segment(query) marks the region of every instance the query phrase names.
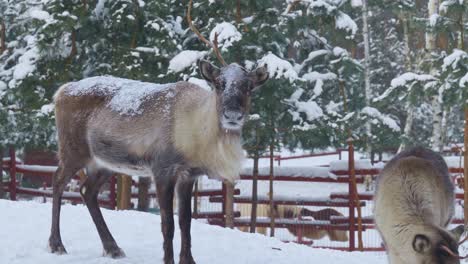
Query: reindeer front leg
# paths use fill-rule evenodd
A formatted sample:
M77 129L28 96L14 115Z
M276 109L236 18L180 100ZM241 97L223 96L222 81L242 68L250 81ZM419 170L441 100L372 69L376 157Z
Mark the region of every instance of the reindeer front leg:
M174 226L173 211L173 203L175 184L175 175L170 175L170 169L165 173L159 173L155 174L155 179L158 199L160 207L161 223L161 227L164 240L163 246L164 250L164 264L174 264L173 249Z
M180 180L177 185L178 205L178 210L179 224L181 232L181 247L179 264L195 264L191 251L191 234L190 234L192 214L191 207L191 201L192 193L195 177L188 176L192 178L185 179L183 176Z

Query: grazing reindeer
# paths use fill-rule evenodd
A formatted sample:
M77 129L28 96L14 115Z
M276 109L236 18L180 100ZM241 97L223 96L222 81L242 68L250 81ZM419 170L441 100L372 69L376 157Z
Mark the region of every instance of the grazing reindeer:
M330 221L332 216L343 216L341 213L331 208L328 208L316 211L311 210L292 205L277 205L275 208L275 218L293 219L297 219L300 217L312 217L316 220ZM318 230L314 228L292 227L287 227L288 231L295 236L298 237L300 231L303 237L316 240L322 239L327 236L329 237L331 241L348 241L347 231L337 230ZM270 206L263 204L257 204L257 217L271 217ZM242 217L247 217L251 215L251 204L239 204L237 205ZM263 227L256 227L257 232L266 235L267 228ZM239 230L245 232L249 232L249 227L239 227Z
M458 255L458 241L463 230L463 225L449 232L447 228L454 214L454 187L451 181L446 163L441 156L430 150L421 147L417 147L399 154L392 159L385 167L378 178L377 188L375 198L375 222L384 241L392 264L454 264L460 262Z

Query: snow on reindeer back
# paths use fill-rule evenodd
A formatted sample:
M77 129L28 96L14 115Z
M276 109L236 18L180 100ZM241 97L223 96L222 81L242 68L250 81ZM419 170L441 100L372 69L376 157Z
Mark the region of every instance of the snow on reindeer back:
M157 84L126 79L109 76L98 76L84 79L73 83L66 88L66 93L72 96L93 95L109 97L111 98L107 105L112 110L117 112L122 115L134 115L143 114L143 109L139 108L145 100L162 91L167 91L169 87L173 87L173 83L165 84ZM166 99L174 96L174 91L170 91L165 94Z

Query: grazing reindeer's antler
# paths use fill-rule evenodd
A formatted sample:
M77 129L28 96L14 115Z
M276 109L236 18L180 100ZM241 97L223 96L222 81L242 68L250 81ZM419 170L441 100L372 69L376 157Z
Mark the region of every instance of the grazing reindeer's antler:
M446 246L445 245L441 245L440 248L445 251L445 252L451 256L461 260L462 259L464 259L468 258L468 255L465 256L461 256L455 253L450 249Z
M189 1L189 2L187 14L187 21L191 29L199 38L199 39L212 48L214 53L223 66L226 66L227 64L223 58L220 51L218 47L218 42L217 37L218 39L218 34L216 31L215 36L213 43L212 43L203 36L193 24L192 21L191 14L192 4L192 0Z

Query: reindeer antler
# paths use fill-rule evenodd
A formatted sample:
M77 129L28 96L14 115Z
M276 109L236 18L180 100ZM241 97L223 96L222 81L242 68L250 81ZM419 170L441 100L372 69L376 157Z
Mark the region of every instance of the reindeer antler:
M439 247L451 256L461 260L461 259L465 259L468 258L468 255L464 256L461 256L455 253L450 249L446 246L444 245L442 245Z
M214 53L220 62L223 66L226 66L227 64L223 58L220 51L218 47L218 42L217 37L218 39L218 34L219 33L215 32L215 37L213 43L206 39L193 24L192 21L191 13L192 5L193 0L189 0L189 3L187 13L187 21L191 29L199 38L202 41L210 47L212 48Z

